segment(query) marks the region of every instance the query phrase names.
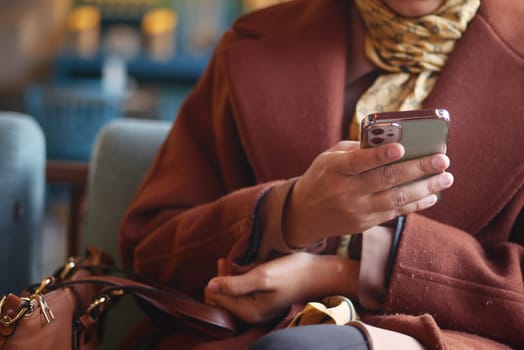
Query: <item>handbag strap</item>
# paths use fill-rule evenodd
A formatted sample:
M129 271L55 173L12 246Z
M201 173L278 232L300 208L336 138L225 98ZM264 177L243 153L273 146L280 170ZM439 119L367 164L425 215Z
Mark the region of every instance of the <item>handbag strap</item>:
M227 338L237 333L236 321L233 315L225 310L202 302L182 292L170 287L155 285L130 278L103 275L101 276L90 276L79 279L68 280L60 282L50 287L55 288L65 287L80 284L95 284L105 286L99 294L99 298L86 310L86 316L93 319L97 317L99 309L103 309L103 305L115 295L128 294L132 295L152 306L156 310L168 315L172 319L176 320L213 338Z

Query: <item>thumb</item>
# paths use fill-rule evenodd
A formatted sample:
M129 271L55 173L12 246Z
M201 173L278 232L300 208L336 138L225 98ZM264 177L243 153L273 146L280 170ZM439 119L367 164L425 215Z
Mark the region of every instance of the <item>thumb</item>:
M250 273L236 276L226 276L216 277L210 280L208 284L207 289L210 293L215 294L219 294L233 296L241 296L253 293L259 290L257 285L256 280Z

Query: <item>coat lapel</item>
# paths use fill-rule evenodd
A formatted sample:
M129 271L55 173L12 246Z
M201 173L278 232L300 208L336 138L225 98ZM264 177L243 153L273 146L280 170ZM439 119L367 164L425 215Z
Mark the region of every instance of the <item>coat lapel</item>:
M451 125L448 146L448 153L452 164L450 170L455 178L455 186L444 192L441 203L424 213L429 216L470 232L479 232L507 203L523 184L524 166L524 129L523 125L524 111L524 61L513 52L497 35L484 18L484 2L479 13L449 59L431 95L426 102L426 107L437 108L447 108L451 115Z
M230 84L237 125L248 157L253 167L257 181L294 177L303 173L317 154L330 147L340 139L342 120L346 64L347 20L349 13L349 1L332 1L322 7L318 5L322 1L314 1L308 12L310 17L301 19L301 27L234 47L224 53Z

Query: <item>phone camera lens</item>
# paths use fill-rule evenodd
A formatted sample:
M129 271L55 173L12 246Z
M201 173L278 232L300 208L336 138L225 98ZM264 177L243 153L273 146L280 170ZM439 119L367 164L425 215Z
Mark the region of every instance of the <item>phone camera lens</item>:
M374 135L378 136L383 134L384 132L384 130L380 128L375 128L377 129L374 129L370 132Z
M380 137L376 137L372 139L371 138L371 142L376 145L379 145L383 143L384 141L384 139Z

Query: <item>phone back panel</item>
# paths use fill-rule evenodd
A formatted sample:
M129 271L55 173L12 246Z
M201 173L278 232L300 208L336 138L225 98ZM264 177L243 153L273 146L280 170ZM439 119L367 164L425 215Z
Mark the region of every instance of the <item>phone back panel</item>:
M434 110L419 110L396 112L387 112L371 114L363 121L361 137L361 147L366 148L373 147L385 143L399 142L405 147L405 155L402 160L418 158L433 154L446 152L446 144L450 119L449 114L446 110L440 109Z
M399 121L401 128L401 134L399 142L405 147L405 154L404 159L412 159L421 157L427 155L446 152L446 144L448 128L448 124L446 121L438 119L422 119L418 120L413 120Z

